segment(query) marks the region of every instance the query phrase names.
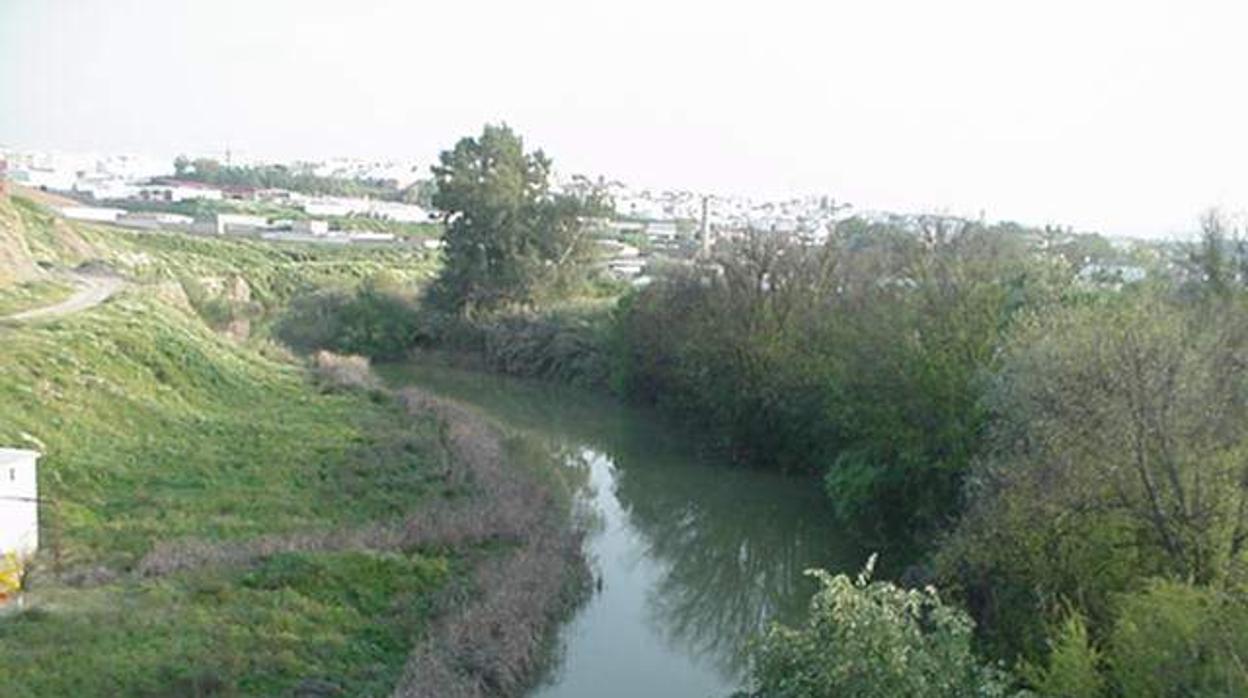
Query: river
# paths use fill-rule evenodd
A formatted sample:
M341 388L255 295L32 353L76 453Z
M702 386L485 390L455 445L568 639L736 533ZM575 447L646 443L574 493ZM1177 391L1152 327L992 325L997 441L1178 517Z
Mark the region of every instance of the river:
M747 641L771 620L800 623L815 585L802 571L817 566L839 571L859 569L868 554L838 530L825 497L814 481L737 466L701 455L688 437L653 413L569 389L440 367L407 366L386 370L390 382L411 384L475 407L556 457L579 484L578 504L592 522L586 549L601 586L560 631L558 657L531 698L637 697L662 698L726 697L743 684Z

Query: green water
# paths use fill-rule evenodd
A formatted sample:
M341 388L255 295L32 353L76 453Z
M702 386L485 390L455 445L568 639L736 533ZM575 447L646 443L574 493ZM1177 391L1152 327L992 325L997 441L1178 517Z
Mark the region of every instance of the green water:
M868 553L839 531L816 482L736 466L699 454L692 439L651 413L571 390L444 368L410 366L386 370L390 382L412 384L476 407L510 429L532 438L582 476L581 504L596 522L585 545L602 587L561 630L559 657L533 698L611 697L692 698L727 695L741 686L747 641L770 620L800 622L814 586L801 572L814 565L840 571L860 568Z

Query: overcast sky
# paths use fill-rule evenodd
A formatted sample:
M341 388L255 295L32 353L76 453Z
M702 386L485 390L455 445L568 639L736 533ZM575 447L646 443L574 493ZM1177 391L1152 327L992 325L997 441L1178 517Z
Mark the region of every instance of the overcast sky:
M504 120L554 157L561 171L605 174L635 184L754 195L827 194L865 208L974 214L1137 235L1160 235L1190 229L1202 208L1248 206L1248 3L1236 1L1056 0L671 1L511 0L505 2L337 0L0 0L0 143L14 146L159 154L236 152L277 158L349 156L433 159L438 151L490 121Z

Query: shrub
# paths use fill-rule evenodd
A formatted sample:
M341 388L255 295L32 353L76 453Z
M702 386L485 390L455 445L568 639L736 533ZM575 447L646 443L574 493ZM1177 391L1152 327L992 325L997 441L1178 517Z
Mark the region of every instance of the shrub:
M710 262L673 269L620 306L617 377L626 394L655 404L712 433L738 458L778 469L824 474L825 487L843 519L878 527L897 540L924 537L958 513L963 475L968 471L985 425L981 376L993 370L1002 333L1019 307L1045 303L1061 285L1060 274L1022 253L1018 237L967 223L935 222L936 230L838 231L820 248L770 235L750 236L719 248Z
M362 355L381 360L393 360L403 357L414 347L419 332L420 320L415 302L400 290L389 285L370 280L355 291L336 289L322 290L295 299L276 327L276 335L291 347L304 352L325 349L341 353Z
M1184 579L1211 586L1225 585L1248 547L1248 481L1244 477L1243 455L1248 446L1248 404L1242 399L1248 384L1239 366L1248 342L1248 325L1236 321L1243 308L1189 305L1151 289L1136 289L1122 295L1030 316L1018 322L1000 354L1001 367L986 389L984 402L993 417L965 494L970 507L941 554L943 574L960 582L989 649L999 658L1040 657L1047 624L1067 599L1083 613L1095 638L1105 637L1114 623L1116 596L1133 590L1150 577Z
M1042 668L1029 665L1024 666L1023 673L1028 682L1043 696L1055 698L1095 698L1100 695L1105 683L1099 671L1101 660L1100 653L1091 645L1085 620L1078 611L1071 609L1055 630L1047 665Z
M607 386L610 370L604 333L592 318L570 314L549 313L541 316L511 316L481 326L485 362L490 369L511 375L540 378L585 387L603 387Z
M1248 696L1248 599L1241 593L1226 592L1179 582L1155 580L1141 591L1122 595L1119 600L1119 614L1109 641L1111 675L1122 695L1143 698L1163 698L1183 696Z
M341 355L322 350L313 355L312 364L317 379L325 386L335 388L366 389L380 388L380 382L372 372L368 359L360 356Z
M24 564L14 552L0 556L0 603L2 603L10 596L18 593L23 588Z
M943 603L934 589L906 590L887 582L870 581L874 557L857 579L816 570L808 572L819 580L822 588L814 597L806 626L799 629L775 627L764 636L757 650L753 672L753 698L841 698L887 696L926 698L1010 695L1011 689L1006 674L979 661L970 649L973 624L965 612Z

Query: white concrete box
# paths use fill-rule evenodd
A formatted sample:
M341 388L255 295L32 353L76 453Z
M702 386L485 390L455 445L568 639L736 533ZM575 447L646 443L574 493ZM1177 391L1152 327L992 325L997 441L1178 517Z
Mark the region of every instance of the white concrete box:
M0 448L0 557L14 552L23 558L32 554L38 549L38 501L37 462L40 456L38 452L26 450Z

